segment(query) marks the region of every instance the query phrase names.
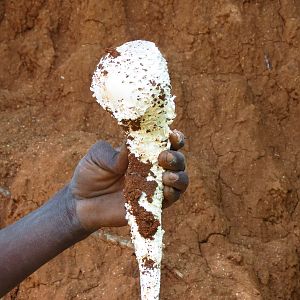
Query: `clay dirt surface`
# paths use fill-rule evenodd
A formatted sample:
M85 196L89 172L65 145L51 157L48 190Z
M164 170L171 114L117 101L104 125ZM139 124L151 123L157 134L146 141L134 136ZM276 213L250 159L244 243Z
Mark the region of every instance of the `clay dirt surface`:
M162 267L161 300L178 299L300 299L300 83L300 0L248 0L184 1L166 0L156 1L118 0L112 1L0 0L0 224L2 228L37 208L68 182L78 161L97 140L104 139L116 146L124 139L122 132L110 115L101 109L89 91L92 74L106 48L115 47L130 40L145 39L156 43L167 59L176 101L177 117L173 127L184 132L187 138L184 150L190 178L190 186L180 201L164 211L165 246ZM34 300L86 299L139 300L139 275L132 249L100 239L98 234L90 237L67 250L30 276L3 299ZM127 227L119 229L105 228L108 233L128 240L130 231Z

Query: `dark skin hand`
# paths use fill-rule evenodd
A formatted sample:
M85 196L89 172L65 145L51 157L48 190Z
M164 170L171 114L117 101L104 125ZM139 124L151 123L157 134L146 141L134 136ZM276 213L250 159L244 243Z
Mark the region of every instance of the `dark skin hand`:
M127 224L124 206L125 201L122 192L124 185L124 175L128 167L127 150L124 146L119 150L115 150L108 144L102 141L94 145L84 158L79 162L71 182L58 192L43 205L16 222L0 230L0 298L41 266L66 249L85 238L94 231L104 226L123 226ZM177 151L184 145L184 137L182 133L175 131L170 136L172 149L161 153L158 158L159 164L167 171L163 174L164 192L164 199L163 206L167 207L177 200L188 186L188 178L185 172L185 160L183 154Z
M128 152L124 144L119 151L113 148L107 143L102 141L93 146L84 158L79 162L69 186L69 190L76 201L76 208L78 217L83 227L89 232L95 231L101 227L112 226L123 226L127 224L124 205L125 201L122 191L124 187L124 176L128 166ZM158 158L159 164L167 171L163 174L164 194L163 209L174 203L186 189L188 185L188 177L185 171L185 159L183 154L177 151L184 146L184 135L180 132L176 130L170 134L171 150L163 151Z

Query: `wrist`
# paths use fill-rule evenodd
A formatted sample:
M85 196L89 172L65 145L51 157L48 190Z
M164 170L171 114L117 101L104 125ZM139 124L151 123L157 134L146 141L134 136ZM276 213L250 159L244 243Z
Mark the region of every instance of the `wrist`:
M100 222L101 224L101 210L97 209L97 205L95 208L95 203L96 202L91 199L77 199L72 192L72 188L68 187L69 203L70 209L80 225L86 232L90 234L97 230L101 227Z
M70 228L70 232L76 239L77 235L78 237L82 236L86 237L87 235L91 233L82 221L80 217L80 215L78 211L78 202L79 202L74 196L71 191L69 187L69 185L68 185L63 188L62 192L64 193L61 204L62 205L61 214L62 214L61 218L63 221L65 226Z
M1 251L0 260L0 296L8 291L48 261L66 249L88 236L89 234L80 223L79 219L76 212L76 202L69 192L68 185L57 193L48 201L44 205L33 211L15 223L8 226L0 231L0 247Z
M94 198L90 199L75 199L76 207L76 211L79 221L82 226L87 232L91 233L97 230L102 227L119 227L124 226L128 223L125 218L125 213L124 200L122 196L122 191L113 193L107 194Z

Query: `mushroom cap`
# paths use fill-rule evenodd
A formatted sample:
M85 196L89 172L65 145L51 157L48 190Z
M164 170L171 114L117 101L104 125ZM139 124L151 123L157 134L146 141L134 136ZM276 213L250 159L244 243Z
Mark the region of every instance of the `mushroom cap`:
M126 120L136 120L144 115L146 111L158 101L163 101L167 103L173 100L170 89L170 80L166 60L153 42L141 40L136 40L124 44L114 49L108 49L106 55L102 57L93 75L91 89L99 104L105 109L112 113L115 118L120 122ZM162 100L158 99L162 92L164 96Z

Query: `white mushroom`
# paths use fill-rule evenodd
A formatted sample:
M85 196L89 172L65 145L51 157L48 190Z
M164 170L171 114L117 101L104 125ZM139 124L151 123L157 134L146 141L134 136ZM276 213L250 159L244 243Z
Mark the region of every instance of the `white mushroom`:
M127 213L126 217L131 227L131 234L140 271L141 300L150 300L159 299L163 231L161 225L161 217L163 194L162 174L163 170L158 164L158 154L170 147L169 138L170 130L169 126L175 117L175 109L174 98L171 94L170 80L166 61L153 42L138 40L123 44L115 49L107 49L108 54L101 59L94 74L91 89L100 105L111 113L126 132L129 152L129 165L126 177L124 194L127 201L126 206Z

